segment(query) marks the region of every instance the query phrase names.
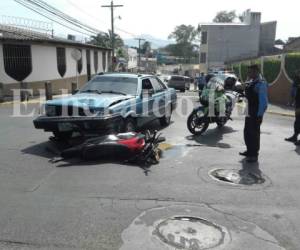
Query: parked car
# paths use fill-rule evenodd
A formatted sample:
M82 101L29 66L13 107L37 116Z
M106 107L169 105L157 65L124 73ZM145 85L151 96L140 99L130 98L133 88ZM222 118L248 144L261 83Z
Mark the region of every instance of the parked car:
M135 131L155 119L159 119L161 125L166 126L170 124L172 111L176 108L177 102L176 90L167 87L157 76L147 75L111 73L94 76L92 80L88 82L74 95L60 99L51 100L46 102L45 107L45 113L33 121L35 128L53 132L56 137L66 139L72 136L73 132L76 131L87 133L91 132L104 134L114 132L122 132Z
M243 85L235 74L231 74L225 73L223 74L216 74L215 76L222 80L222 81L227 82L231 82L229 81L235 82L235 90L238 92L243 92L244 88L244 85Z
M185 92L190 83L187 77L178 75L172 75L168 81L168 86L171 88L173 88L180 91L181 92Z

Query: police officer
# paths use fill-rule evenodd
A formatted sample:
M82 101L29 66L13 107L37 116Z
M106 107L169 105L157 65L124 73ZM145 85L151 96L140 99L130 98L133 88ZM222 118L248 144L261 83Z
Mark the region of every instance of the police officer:
M287 141L295 143L296 145L300 145L300 141L298 141L298 136L300 133L300 70L298 70L295 75L294 84L296 94L295 97L295 118L294 129L294 133L291 137L284 139Z
M252 65L248 67L248 78L249 80L246 84L245 93L248 103L248 113L245 119L244 138L247 149L246 151L239 154L246 157L247 162L257 162L260 148L260 127L262 123L264 114L267 108L268 104L268 96L267 89L268 87L266 82L262 79L258 65Z

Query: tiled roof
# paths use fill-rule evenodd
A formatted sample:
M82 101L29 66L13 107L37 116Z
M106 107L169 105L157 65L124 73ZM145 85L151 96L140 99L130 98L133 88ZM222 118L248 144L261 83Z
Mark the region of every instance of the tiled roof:
M75 41L73 41L57 37L52 37L51 35L43 33L16 27L0 24L0 41L3 40L8 41L6 40L15 41L25 41L40 42L44 42L60 44L70 45L82 47L88 47L101 49L110 50L109 48L105 48Z

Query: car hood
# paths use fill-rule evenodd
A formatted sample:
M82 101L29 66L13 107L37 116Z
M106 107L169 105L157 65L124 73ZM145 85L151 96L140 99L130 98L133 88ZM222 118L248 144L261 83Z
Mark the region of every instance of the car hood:
M92 94L80 93L74 95L59 99L52 100L46 102L46 105L65 106L87 107L92 108L107 108L123 101L128 100L134 98L134 96L127 95L127 96L112 94Z

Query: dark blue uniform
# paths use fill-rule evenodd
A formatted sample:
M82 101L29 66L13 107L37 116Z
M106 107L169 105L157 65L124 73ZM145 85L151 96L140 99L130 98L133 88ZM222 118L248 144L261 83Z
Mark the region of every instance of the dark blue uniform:
M294 125L294 133L295 135L299 135L300 133L300 79L297 79L295 82L296 87L295 104L295 115L296 119Z
M257 157L259 153L260 147L260 128L263 118L263 116L267 108L268 102L267 88L267 83L259 78L246 84L245 94L248 102L248 114L245 120L244 137L245 142L247 149L247 153L249 157Z

